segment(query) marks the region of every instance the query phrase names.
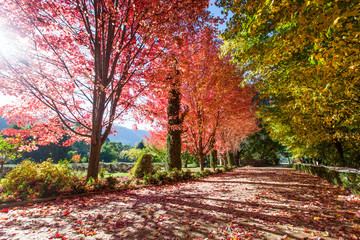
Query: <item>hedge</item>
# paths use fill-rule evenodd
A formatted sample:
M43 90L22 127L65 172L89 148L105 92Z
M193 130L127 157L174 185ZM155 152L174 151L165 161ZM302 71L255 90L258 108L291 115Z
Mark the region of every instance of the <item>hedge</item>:
M360 171L356 169L342 168L336 167L332 167L320 165L302 164L294 164L294 168L298 170L312 174L320 177L338 186L343 187L353 193L353 194L360 195Z

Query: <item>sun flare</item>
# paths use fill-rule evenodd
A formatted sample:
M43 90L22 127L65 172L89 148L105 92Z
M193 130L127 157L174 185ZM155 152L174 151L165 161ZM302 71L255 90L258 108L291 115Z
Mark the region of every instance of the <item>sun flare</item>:
M0 54L2 55L6 55L11 54L12 51L14 47L8 34L0 29Z
M0 25L0 56L4 57L6 58L15 56L20 54L21 55L26 51L25 46L28 46L28 41L26 38L22 38L5 28Z

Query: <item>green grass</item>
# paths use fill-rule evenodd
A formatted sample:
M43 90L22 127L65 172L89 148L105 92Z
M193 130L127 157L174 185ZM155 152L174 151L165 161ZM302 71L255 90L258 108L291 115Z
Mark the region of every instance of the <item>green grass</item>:
M123 172L119 172L115 173L107 173L106 172L105 177L111 177L109 176L116 177L125 177L131 175L127 172L125 173Z
M187 170L185 169L194 170L200 170L200 167L189 167L189 165L186 169L185 167L181 169ZM207 170L211 170L214 168L210 167L206 167L203 169ZM222 166L218 166L218 167L215 168L217 169L222 169L223 167Z

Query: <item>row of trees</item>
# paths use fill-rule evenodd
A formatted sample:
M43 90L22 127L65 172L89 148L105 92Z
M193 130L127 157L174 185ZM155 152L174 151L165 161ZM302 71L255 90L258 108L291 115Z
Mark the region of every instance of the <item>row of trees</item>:
M311 0L307 1L275 0L271 1L263 0L241 0L237 1L225 0L218 0L217 4L233 14L226 30L222 35L225 42L223 49L227 52L232 54L233 60L246 71L245 81L253 83L265 103L259 108L259 114L269 135L288 147L295 157L306 157L325 160L329 163L344 166L359 166L360 134L359 129L360 125L359 116L360 109L359 98L360 77L359 70L360 44L359 40L360 24L360 5L358 0L336 1L323 1Z
M90 145L84 141L76 142L70 146L64 146L60 144L51 144L44 146L33 146L29 150L29 146L23 145L26 143L20 138L16 138L0 137L0 158L1 164L7 163L12 164L17 164L25 159L29 159L32 161L40 163L50 158L56 163L66 159L75 162L88 162L89 156ZM141 149L146 148L141 140L135 147L117 142L110 142L108 139L102 147L100 157L100 162L133 162L140 156Z
M256 130L252 99L255 93L251 86L238 87L242 74L229 61L229 56L219 57L219 41L215 40L216 34L214 27L219 20L210 16L207 10L209 0L135 0L56 0L52 1L36 0L11 0L0 3L1 26L12 38L14 43L21 39L21 51L1 55L1 92L19 97L19 102L0 108L0 114L18 125L22 129L7 129L6 134L10 136L16 135L35 140L39 146L60 142L66 134L66 141L62 144L67 145L84 140L90 144L89 163L87 178L97 178L99 167L101 148L112 131L114 120L121 121L129 110L135 110L139 118L145 112L146 119L152 119L157 125L153 141L164 143L167 134L167 165L169 169L181 167L181 143L188 150L198 155L203 169L202 158L211 150L228 151L247 134Z
M59 142L65 134L70 138L64 143L69 145L77 141L84 139L90 143L88 177L97 178L101 148L112 130L114 121L122 118L127 111L136 105L136 99L148 85L143 80L155 66L154 61L167 53L167 49L172 46L174 37L193 33L199 24L207 19L209 14L206 10L208 2L204 0L170 1L155 0L151 1L115 0L73 1L58 0L54 1L13 0L0 3L0 8L2 28L13 35L13 39L22 39L21 53L14 56L2 56L1 67L1 89L5 94L19 96L21 100L16 105L2 107L1 114L21 126L32 125L31 129L23 129L5 133L9 135L30 136L42 145Z
M156 128L151 133L150 143L167 148L166 169L176 168L181 170L181 150L186 151L196 156L200 162L200 170L204 169L204 158L212 150L223 153L229 151L235 150L246 135L258 131L254 110L255 100L254 102L255 92L251 86L239 86L242 78L242 72L236 69L236 66L230 63L229 55L220 56L220 50L221 42L216 37L217 32L212 27L207 27L196 34L178 42L178 53L170 55L168 59L162 59L165 68L153 74L157 77L162 76L160 80L154 82L153 91L147 95L147 100L142 108L146 114L147 118L156 123Z

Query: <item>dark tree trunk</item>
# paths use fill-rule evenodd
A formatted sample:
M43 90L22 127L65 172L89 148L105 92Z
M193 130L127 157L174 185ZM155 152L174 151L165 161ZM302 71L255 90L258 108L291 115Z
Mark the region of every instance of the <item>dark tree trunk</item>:
M5 161L1 161L1 165L0 174L0 178L3 178L4 165Z
M217 150L212 150L210 153L210 159L211 167L213 168L214 172L217 166L217 160L218 162L217 155Z
M241 152L237 150L236 150L234 154L235 160L235 165L238 167L240 167L240 160Z
M104 142L104 136L102 136L102 125L103 117L105 109L105 103L106 93L103 91L98 91L97 92L95 88L94 95L93 111L92 128L90 146L90 151L88 167L87 176L87 181L91 178L96 179L98 178L100 156L101 148Z
M341 142L336 140L334 144L335 146L335 148L339 156L339 162L340 166L345 166L345 160L342 144Z
M235 165L234 156L234 154L232 150L230 150L227 152L228 156L228 165L231 167Z
M99 165L101 148L103 144L102 141L102 137L101 133L102 129L101 124L100 124L93 127L93 131L91 136L90 151L88 167L87 175L87 179L88 181L91 176L94 180L98 178L99 169Z
M228 160L226 153L224 153L223 156L224 162L224 166L228 166L229 163Z
M182 166L181 157L181 143L182 123L182 119L180 116L180 110L181 106L180 97L180 83L179 72L177 69L175 72L175 77L172 77L172 81L169 93L168 105L167 109L168 125L167 144L166 155L166 169L171 170L175 168L181 170Z
M96 141L91 140L90 151L89 161L88 166L87 176L87 180L89 180L90 177L94 179L97 179L98 177L99 169L99 165L101 148L102 146L101 141Z
M199 139L198 148L198 154L200 166L200 171L203 172L204 170L204 152L202 142L202 138L200 135Z
M201 153L199 153L199 157L200 167L200 172L203 172L204 170L204 155L201 151Z

